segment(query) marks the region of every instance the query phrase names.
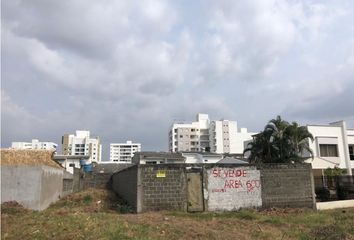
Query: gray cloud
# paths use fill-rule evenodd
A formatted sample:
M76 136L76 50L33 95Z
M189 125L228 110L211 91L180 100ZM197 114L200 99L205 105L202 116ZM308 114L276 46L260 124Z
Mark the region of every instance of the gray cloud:
M226 1L203 3L188 3L168 1L105 1L90 3L81 0L67 1L14 0L4 2L2 6L2 146L8 146L11 141L29 140L35 138L59 142L62 134L79 129L87 129L101 137L107 149L108 143L129 140L142 142L144 149L167 150L167 132L174 119L193 120L197 112L208 112L214 119L225 118L238 120L240 125L254 131L262 128L266 121L278 114L303 122L318 121L322 123L343 118L350 120L353 116L352 103L354 52L353 4L349 1L310 2L296 1L249 1L245 3Z

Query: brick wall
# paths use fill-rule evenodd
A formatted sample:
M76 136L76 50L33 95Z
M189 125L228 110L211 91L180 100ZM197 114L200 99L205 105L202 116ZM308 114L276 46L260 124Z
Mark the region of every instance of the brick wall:
M132 207L135 212L138 212L138 167L139 166L135 165L133 166L125 169L113 174L112 177L111 181L111 186L112 190L122 198L127 201L128 204Z
M160 210L178 210L185 211L187 206L186 187L186 172L185 170L186 166L178 164L166 164L162 165L139 165L140 174L139 185L140 202L139 211Z
M312 169L310 164L291 164L287 165L264 165L257 168L261 170L262 194L262 208L279 207L306 207L311 208L315 207L315 201L313 189L313 182Z

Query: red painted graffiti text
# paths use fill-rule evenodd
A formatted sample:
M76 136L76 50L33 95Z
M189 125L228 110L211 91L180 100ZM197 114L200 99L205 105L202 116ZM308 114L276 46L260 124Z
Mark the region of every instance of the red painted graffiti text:
M220 187L212 189L212 192L218 192L222 193L227 191L227 189L240 189L240 190L244 189L244 191L250 192L261 187L261 182L259 178L253 179L251 178L253 174L249 175L249 173L244 169L226 169L214 168L211 173L213 178L220 178L220 180L215 179L216 183L217 181L219 186Z
M213 178L214 177L227 177L231 178L238 177L247 177L247 171L243 169L225 169L223 170L218 168L214 168L212 171Z

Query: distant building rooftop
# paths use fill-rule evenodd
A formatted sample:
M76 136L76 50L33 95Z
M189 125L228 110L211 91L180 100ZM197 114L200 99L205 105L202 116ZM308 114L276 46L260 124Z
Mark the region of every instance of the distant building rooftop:
M184 159L184 158L181 153L175 152L157 152L149 151L146 151L142 152L137 152L134 154L143 157L149 157L162 158L166 158L173 159L171 158L178 159Z
M88 155L54 155L53 158L54 160L58 160L61 161L59 160L74 159L84 159L86 160L90 158L90 156Z
M225 157L225 158L217 162L219 165L219 163L224 164L249 164L248 162L240 159L238 159L231 157Z
M106 162L101 162L97 164L94 164L93 167L93 172L106 173L113 173L124 169L134 165L135 164L124 163Z
M205 152L201 151L183 151L180 153L185 154L200 154L206 156L220 156L224 154L219 153L207 152L203 151Z

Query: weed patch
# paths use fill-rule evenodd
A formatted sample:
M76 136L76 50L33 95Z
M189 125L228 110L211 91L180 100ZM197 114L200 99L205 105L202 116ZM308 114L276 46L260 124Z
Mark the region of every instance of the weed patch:
M241 210L237 212L236 211L235 216L240 219L251 220L255 220L259 218L259 217L255 212L248 210Z
M89 203L93 201L93 199L91 195L90 194L86 194L83 199L84 204L85 203Z
M19 214L23 214L31 211L25 208L21 205L15 201L8 201L10 202L5 202L2 204L1 205L1 214L8 214L12 215Z
M336 239L341 240L347 239L347 234L344 230L343 228L338 225L326 225L328 226L323 226L315 228L310 231L310 236L318 240L325 240L329 239L336 240Z

